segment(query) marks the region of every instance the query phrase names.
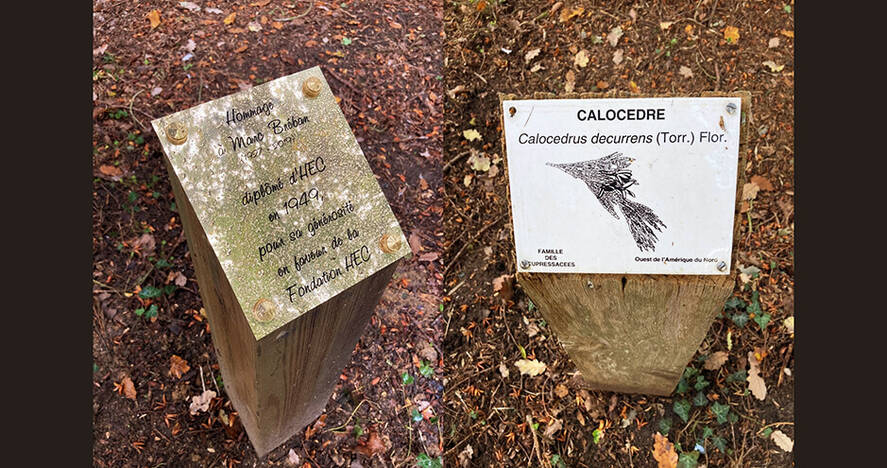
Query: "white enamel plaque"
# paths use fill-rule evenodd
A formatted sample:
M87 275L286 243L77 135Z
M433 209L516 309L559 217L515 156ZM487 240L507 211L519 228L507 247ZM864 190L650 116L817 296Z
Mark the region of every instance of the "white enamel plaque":
M736 196L741 110L740 97L709 97L701 98L664 98L505 100L502 104L518 272L715 275L730 273Z

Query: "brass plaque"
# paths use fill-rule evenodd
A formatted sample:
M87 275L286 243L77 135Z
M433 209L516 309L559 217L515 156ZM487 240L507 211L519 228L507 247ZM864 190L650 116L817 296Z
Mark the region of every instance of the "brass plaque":
M239 301L257 340L263 337L367 277L410 253L407 241L319 67L315 67L154 120L152 124L166 154Z

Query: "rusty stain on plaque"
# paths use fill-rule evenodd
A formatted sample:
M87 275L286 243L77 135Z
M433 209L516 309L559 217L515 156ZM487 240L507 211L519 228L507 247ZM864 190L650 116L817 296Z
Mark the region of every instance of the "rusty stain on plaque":
M406 239L361 149L332 93L319 91L329 87L319 67L315 67L154 120L152 124L161 141L165 153L199 221L257 339L262 338L410 252ZM169 128L187 122L186 138ZM375 247L382 235L387 235L384 254ZM315 98L305 98L316 90Z

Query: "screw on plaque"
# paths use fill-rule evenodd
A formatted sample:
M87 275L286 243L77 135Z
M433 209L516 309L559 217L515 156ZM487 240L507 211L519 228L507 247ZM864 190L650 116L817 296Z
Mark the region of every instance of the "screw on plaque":
M593 284L592 280L588 280L587 283L587 288L592 289L594 288L594 284Z
M725 271L727 267L727 266L726 262L722 261L720 261L717 265L717 269L720 271Z
M529 261L525 260L522 260L521 263L521 268L523 268L525 270L529 270L531 265Z
M188 134L187 129L184 125L180 123L174 122L166 127L166 135L169 142L176 145L180 145L184 143L187 139Z
M379 244L382 251L386 253L393 253L397 251L401 246L401 240L390 235L386 233L387 234L382 235L379 241Z
M309 98L313 98L318 96L322 88L322 84L320 79L316 77L310 77L303 83L303 94Z
M516 108L513 106L512 105L509 109L509 113L510 117L513 117L516 113Z
M726 110L728 114L734 114L737 108L737 106L733 103L728 103L726 107Z
M271 321L274 317L275 313L275 306L271 300L265 298L261 298L254 306L253 311L254 316L258 322L267 322Z

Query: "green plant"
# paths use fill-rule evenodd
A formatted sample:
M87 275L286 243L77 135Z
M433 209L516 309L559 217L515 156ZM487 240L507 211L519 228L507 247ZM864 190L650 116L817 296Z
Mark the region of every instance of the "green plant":
M402 377L402 384L405 385L410 385L414 383L414 377L408 373L404 372L401 377Z
M421 375L422 375L427 378L432 376L434 373L434 369L427 362L423 361L422 360L422 364L419 369Z
M422 453L417 456L417 463L416 463L419 468L442 468L443 464L443 461L441 456L434 458L429 457L426 453Z

